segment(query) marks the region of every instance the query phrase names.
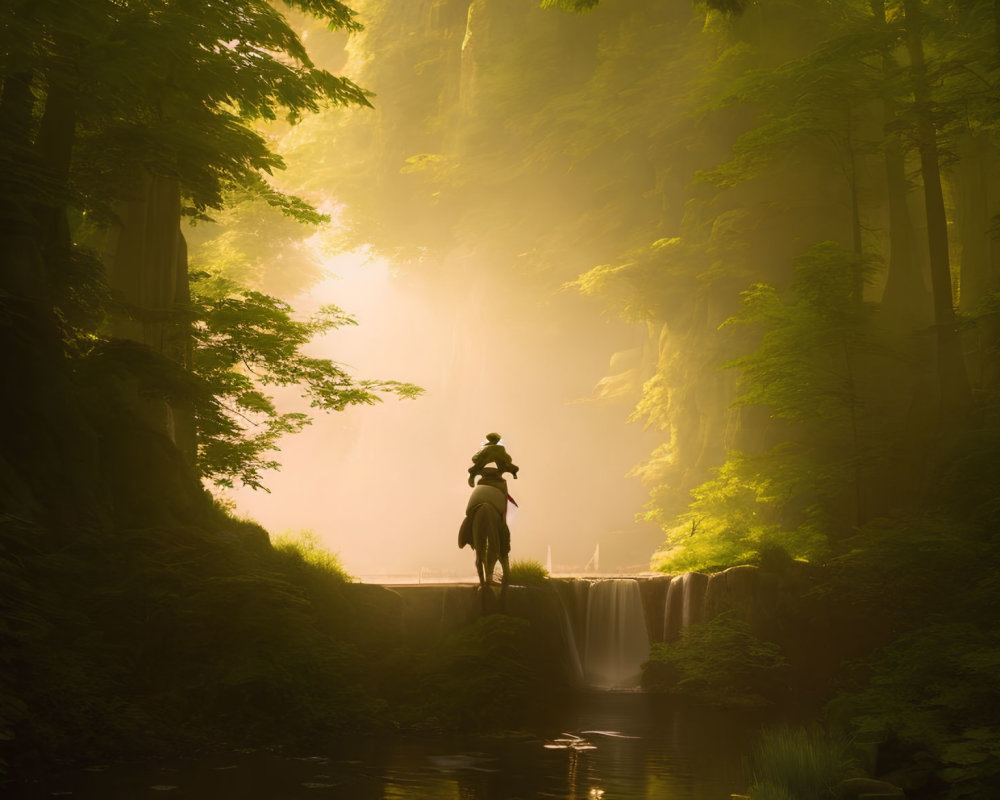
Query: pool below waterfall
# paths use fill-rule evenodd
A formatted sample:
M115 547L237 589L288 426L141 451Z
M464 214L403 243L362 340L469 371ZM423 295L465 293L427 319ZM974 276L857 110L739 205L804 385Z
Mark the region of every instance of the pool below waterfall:
M768 716L758 711L722 711L663 696L623 692L583 692L555 718L534 733L484 739L449 736L406 736L332 741L290 756L257 751L137 764L100 764L47 776L34 783L5 789L4 795L21 800L60 797L101 800L185 797L191 800L283 800L294 798L343 798L347 800L509 800L535 798L602 800L726 800L746 787L743 763L753 738Z

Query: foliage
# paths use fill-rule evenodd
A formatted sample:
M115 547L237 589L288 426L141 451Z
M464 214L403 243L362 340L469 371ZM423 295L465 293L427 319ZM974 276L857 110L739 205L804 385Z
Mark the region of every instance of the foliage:
M667 547L653 556L655 569L672 574L688 571L713 571L737 564L756 563L769 548L780 548L793 557L813 561L821 560L829 551L827 539L821 524L822 516L818 506L793 507L803 497L821 497L818 492L830 479L829 470L805 457L799 448L787 443L755 457L733 452L715 478L694 490L690 507L667 532ZM794 511L800 519L788 518L787 511ZM647 517L656 519L655 512Z
M299 562L323 574L327 578L348 583L352 578L345 570L337 555L331 552L324 547L314 530L283 531L272 539L272 545L277 552L285 554L291 559Z
M56 758L84 759L162 751L213 740L257 744L294 741L327 731L364 726L375 702L372 689L363 685L362 656L347 624L353 612L342 572L332 569L328 559L269 547L262 529L214 511L200 516L201 525L58 533L41 542L37 526L10 518L2 520L5 546L0 555L0 569L8 578L1 598L5 626L0 637L0 704L9 741L4 743L12 768L23 769L31 759L42 765Z
M61 197L107 221L114 219L113 204L129 196L142 169L181 179L191 215L221 206L227 189L242 187L294 216L315 214L309 205L276 191L262 178L285 165L254 126L254 121L286 115L291 120L330 105L368 104L366 93L349 80L315 67L289 21L267 2L217 3L204 8L197 4L140 0L124 3L100 2L9 5L4 9L2 31L9 64L37 83L37 100L43 105L65 89L71 94L72 114L52 119L73 128L58 135L71 137L74 152L71 196ZM293 4L309 13L327 17L331 25L359 29L352 12L340 3L305 0ZM57 192L48 174L43 181L22 181L17 191L36 195ZM36 169L29 160L18 159L14 169Z
M864 464L859 437L864 430L856 375L858 355L874 347L866 331L867 310L853 298L853 287L865 268L865 260L830 242L815 246L796 261L794 279L786 300L771 286L757 285L743 293L743 310L724 325L752 326L763 331L756 351L732 360L725 365L741 372L737 407L760 408L774 423L765 446L754 453L732 450L714 478L694 490L688 510L675 520L654 504L646 518L660 522L667 531L667 548L653 558L655 567L667 571L720 568L741 563L754 563L764 546L781 546L793 557L816 561L829 553L828 540L842 522L846 496L851 503L851 486L860 480Z
M532 560L515 560L510 563L510 571L509 582L514 585L533 586L539 586L544 584L549 577L548 572L540 562Z
M878 29L872 25L870 8L861 3L837 3L817 7L810 24L827 24L830 36L805 53L776 66L765 53L757 52L745 72L720 86L721 94L709 100L707 107L717 110L734 105L752 105L757 111L753 126L742 132L732 146L730 159L700 174L700 178L724 187L763 177L779 168L778 162L791 160L804 172L810 170L809 162L824 152L842 171L848 182L856 182L855 172L864 154L873 152L879 145L866 119L870 111L864 107L880 92L882 76L869 63L899 32Z
M827 588L835 594L838 603L863 608L877 608L882 619L895 630L902 631L931 615L961 615L989 596L992 576L981 574L981 567L995 558L995 545L975 526L955 516L939 513L907 518L880 518L865 525L843 543L843 552L830 561L831 579ZM964 579L951 585L945 594L932 590L945 576L964 575Z
M302 412L279 412L262 388L268 386L300 386L314 408L337 412L357 403L370 405L380 401L379 392L390 392L402 397L416 397L422 390L415 386L394 381L354 380L341 366L328 359L307 356L302 349L314 337L341 326L355 324L355 320L333 305L321 308L308 320L298 322L287 304L261 292L246 289L226 279L201 274L192 283L193 371L209 389L215 402L199 407L197 417L199 440L198 466L201 473L223 486L232 487L236 479L253 488L263 488L261 471L278 468L278 463L266 456L283 434L298 432L310 421Z
M758 284L743 292L743 312L724 323L728 325L757 325L764 331L760 346L753 354L737 358L726 365L741 372L741 393L736 401L740 405L762 405L769 410L772 418L796 421L816 420L825 424L846 423L858 401L853 378L852 361L860 349L873 346L865 337L866 310L853 294L858 278L864 279L870 265L865 259L832 242L825 242L812 247L795 261L789 301L783 301L774 287Z
M357 663L337 620L351 615L324 569L296 553L255 551L252 532L216 520L194 535L198 495L154 435L116 395L138 381L141 392L195 403L218 446L210 460L222 480L258 480L274 435L302 426L301 417L280 414L241 366L243 354L275 385L288 378L303 338L280 302L233 287L197 299L207 383L127 346L92 341L103 299L96 260L65 250L46 211L68 207L88 225L108 224L146 171L181 181L186 213L200 220L241 193L256 199L247 232L222 255L241 261L255 250L252 227L262 206L314 223L324 216L293 192L335 185L353 238L463 279L473 261L546 291L583 272L578 285L645 326L653 369L635 413L666 440L643 469L654 496L650 514L670 536L666 566L718 566L760 558L769 546L815 560L834 552L844 597L886 611L888 637L937 611L945 617L884 652L860 709L941 758L952 791L982 791L995 781L996 730L976 715L992 704L996 642L975 619L995 604L996 432L995 414L981 405L961 436L935 425L932 354L913 325L881 318L894 337L911 343L905 368L884 353L872 359L869 311L881 284L863 288L864 252L880 252L882 278L909 241L908 275L924 271L912 229L886 213L888 154L899 147L904 207L921 175L914 144L949 144L952 249L963 305L976 300L976 270L992 281L993 257L966 248L990 224L997 125L996 6L986 1L886 3L888 20L877 17L880 3L711 0L706 4L604 3L587 16L544 13L539 5L588 8L591 0L461 5L457 14L404 1L368 3L369 29L355 46L361 81L390 98L365 127L328 118L285 139L317 154L287 194L270 178L285 162L254 122L302 115L327 103L368 107L366 92L313 66L293 26L269 2L45 1L3 5L3 207L22 205L4 240L3 329L18 405L3 439L4 502L45 512L67 525L5 519L0 586L4 612L0 731L25 731L38 752L104 752L196 718L197 703L248 725L246 696L260 690L264 719L279 725L360 710L346 686ZM299 366L332 405L375 387L339 385L338 364ZM294 0L292 5L357 31L354 13L334 0ZM890 58L909 34L927 46L927 80ZM983 390L996 385L994 337L984 316L977 329ZM485 641L437 658L444 675L475 664ZM45 360L71 337L73 380L58 381ZM907 462L908 506L897 516L888 486ZM177 609L189 613L198 633L186 662L168 645L188 646ZM262 330L221 330L221 319L238 311L256 319ZM51 297L58 309L49 328L24 310ZM242 448L236 410L258 422L256 442ZM745 377L739 389L715 368L728 359ZM811 242L835 242L810 250L795 276L795 255ZM911 8L928 10L922 31L911 28ZM514 626L497 624L500 641L519 642ZM867 485L882 505L862 514ZM69 177L57 175L59 139ZM892 383L885 409L871 402ZM689 516L675 519L697 486ZM233 401L218 406L211 382ZM900 438L883 424L904 419ZM267 643L273 664L253 649Z
M833 789L839 781L857 774L857 767L849 755L850 742L819 729L765 728L754 745L750 759L752 783L748 793L752 800L821 800L834 797Z
M455 729L481 732L520 728L531 721L531 709L544 709L558 692L559 684L549 642L540 640L538 631L525 619L498 614L482 617L422 651L402 647L386 665L387 697L397 708L397 717L405 726L420 729Z
M835 699L827 713L850 721L859 732L899 742L896 758L903 763L920 751L930 753L938 765L936 777L947 788L940 796L952 798L993 796L1000 787L1000 729L994 712L1000 703L1000 635L986 625L940 619L904 635L870 659L863 671L865 683Z
M215 4L207 10L193 5L149 3L134 3L131 8L109 15L108 41L89 41L87 53L104 56L97 110L117 109L117 117L97 119L91 135L81 139L81 185L107 187L109 180L121 185L128 169L134 169L138 153L147 161L152 153L163 168L179 176L188 193L191 214L222 206L225 189L236 186L255 193L294 216L309 208L275 191L260 177L284 166L252 124L255 120L276 118L283 113L292 120L328 104L367 104L366 94L350 81L316 68L287 20L267 3L254 2L248 5ZM305 2L297 4L311 13L332 15L331 24L358 27L350 12L339 3ZM219 41L240 41L239 48L221 47Z
M239 285L279 297L297 296L324 275L322 259L324 241L331 236L332 224L307 224L283 214L267 203L247 192L232 192L226 195L226 207L212 214L212 221L193 221L183 229L188 246L191 269L196 273L203 272L228 279Z
M648 687L666 689L692 695L715 705L740 706L765 704L777 686L775 682L786 664L778 645L757 639L746 622L740 619L731 611L726 611L707 622L692 625L683 629L678 642L656 643L652 646L650 661L643 666L643 684Z
M307 415L279 413L259 385L301 383L314 406L337 411L350 404L375 402L381 390L412 396L416 388L390 382L355 381L329 359L308 358L298 349L309 337L350 321L339 310L327 309L309 323L292 322L288 307L269 296L219 284L203 290L187 308L185 257L164 276L144 273L133 275L137 293L170 304L170 309L135 308L135 297L111 297L103 278L134 267L116 263L125 241L137 240L151 253L163 248L153 240L181 214L199 219L231 202L273 209L294 221L315 224L329 219L309 203L276 187L272 175L286 164L258 123L283 118L289 123L330 106L369 106L368 94L351 81L315 66L292 22L268 1L199 3L146 0L53 3L6 5L0 14L0 35L8 55L2 67L5 124L0 127L0 149L14 179L3 184L4 202L37 220L25 249L6 246L4 295L24 299L27 285L39 318L16 346L63 340L47 352L49 381L58 370L99 373L121 383L132 366L146 396L168 399L182 449L193 460L195 447L187 433L192 412L200 439L199 469L224 486L238 480L260 488L262 471L277 465L268 455L280 435L300 430ZM117 322L123 310L148 314L170 332L170 356L187 367L188 324L194 325L196 373L203 381L192 381L156 357L101 340L106 312ZM361 30L353 11L336 0L295 0L288 5L345 30ZM148 185L152 179L179 189L178 196L142 205ZM104 373L89 363L63 363L64 356L104 359ZM145 221L138 225L131 212L141 204ZM165 282L173 299L162 300ZM15 276L34 274L27 283Z
M696 290L707 276L703 256L678 236L659 240L628 254L624 261L616 265L599 265L580 276L566 287L576 289L585 295L601 296L609 308L629 321L650 321L670 318L677 314L686 294Z
M333 733L373 731L388 723L407 728L490 732L526 725L525 708L542 709L559 691L558 661L548 643L527 620L499 615L484 617L440 641L407 646L399 641L398 618L373 605L308 531L279 535L272 547L261 528L211 509L200 515L199 525L63 532L43 537L37 524L3 516L0 543L0 756L14 773L47 768L53 761L140 757L224 742L233 747L298 746Z

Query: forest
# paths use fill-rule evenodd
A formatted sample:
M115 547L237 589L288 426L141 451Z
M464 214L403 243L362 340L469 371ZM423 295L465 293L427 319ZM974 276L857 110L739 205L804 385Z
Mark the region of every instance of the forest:
M15 788L45 772L88 763L241 748L292 749L347 733L387 736L520 733L575 696L544 628L518 613L486 615L441 639L400 641L383 594L365 589L317 537L271 534L225 500L228 489L268 490L289 437L309 438L313 418L431 402L421 376L371 376L314 347L325 335L366 324L340 306L292 307L323 280L327 253L362 252L385 261L444 316L467 300L471 357L491 358L488 331L505 330L522 345L523 373L504 376L529 410L544 392L547 337L572 336L581 357L608 364L589 400L608 410L587 445L537 444L593 468L637 427L651 447L628 468L644 499L627 511L655 529L659 544L642 552L648 572L674 576L752 566L782 582L806 581L796 625L812 634L769 641L726 614L684 631L676 648L654 643L644 672L646 689L725 708L757 696L809 716L810 727L762 740L771 751L824 752L768 770L761 750L739 788L755 800L831 798L844 780L885 779L916 799L1000 797L1000 389L1000 3L979 0L451 0L129 0L4 0L0 9L0 348L4 377L0 434L0 782ZM878 742L878 764L859 767L858 742ZM522 562L522 583L553 582Z

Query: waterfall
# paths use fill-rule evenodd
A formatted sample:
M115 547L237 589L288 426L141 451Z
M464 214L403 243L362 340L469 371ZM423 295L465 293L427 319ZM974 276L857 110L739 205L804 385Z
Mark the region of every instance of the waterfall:
M682 577L683 610L681 616L681 625L686 628L693 624L704 622L704 615L705 597L709 578L705 573L687 572Z
M683 622L684 599L683 592L683 581L681 577L671 578L666 595L664 612L663 635L663 642L669 642L674 641L679 637Z
M557 596L562 614L560 621L563 633L563 637L569 651L570 667L576 685L583 685L585 681L585 675L578 642L579 638L574 628L573 620L564 597L557 591Z
M638 581L631 579L598 580L588 585L587 593L582 664L584 681L587 686L605 689L631 689L640 686L641 666L649 657L649 642Z

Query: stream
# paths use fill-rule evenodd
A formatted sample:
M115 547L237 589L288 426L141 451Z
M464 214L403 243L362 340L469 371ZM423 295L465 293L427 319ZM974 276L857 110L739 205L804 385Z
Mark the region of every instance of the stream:
M537 734L486 739L445 736L374 738L335 741L295 756L259 751L127 764L98 764L45 777L31 784L5 787L4 795L14 800L66 797L88 800L144 800L148 798L189 798L193 800L290 800L294 798L341 798L352 800L509 800L535 798L599 800L725 800L746 788L743 762L756 732L769 716L758 710L737 711L708 708L670 697L628 693L587 692Z

